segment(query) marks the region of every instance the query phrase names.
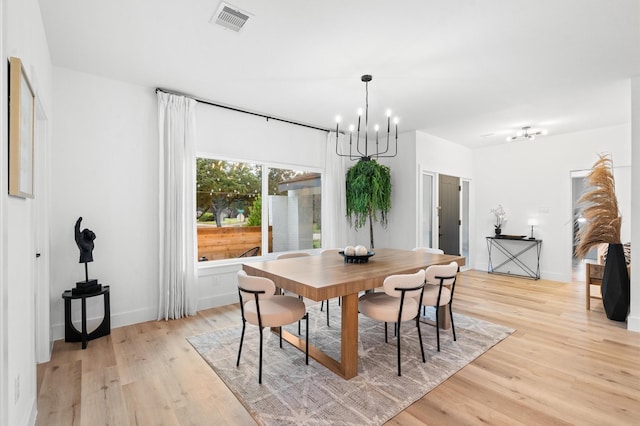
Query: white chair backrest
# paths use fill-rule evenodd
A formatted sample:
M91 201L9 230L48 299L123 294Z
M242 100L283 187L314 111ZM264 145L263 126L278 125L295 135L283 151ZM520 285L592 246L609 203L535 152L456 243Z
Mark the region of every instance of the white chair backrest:
M258 294L259 299L267 299L274 296L276 287L274 282L269 278L247 275L244 270L240 270L237 274L239 288L246 290L258 291L263 290L265 294ZM255 300L255 294L244 292L240 290L242 296L243 304L251 300Z
M425 273L425 277L427 284L438 285L440 284L440 280L435 277L456 277L458 269L458 265L456 262L452 262L447 265L433 265L426 268ZM455 278L449 279L443 281L443 285L448 285L453 284Z
M426 253L439 254L445 254L443 250L437 248L423 247L417 247L413 249L413 251L418 252Z
M278 255L277 255L276 259L278 260L282 259L299 257L310 256L310 254L306 252L293 252L291 253L285 253Z
M424 283L425 277L425 270L420 270L413 274L400 274L388 276L383 283L383 287L386 294L395 297L401 297L402 292L394 289L399 288L412 288L417 287ZM405 292L405 301L408 298L414 298L419 297L422 290L409 291Z
M321 252L321 255L338 255L339 252L343 250L341 249L326 249Z

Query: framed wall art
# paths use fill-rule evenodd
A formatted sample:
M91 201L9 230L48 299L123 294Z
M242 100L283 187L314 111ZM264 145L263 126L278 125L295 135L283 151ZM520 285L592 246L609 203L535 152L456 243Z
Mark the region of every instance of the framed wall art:
M20 59L11 56L9 63L9 174L9 194L25 198L34 198L34 133L35 99L34 92L25 72Z

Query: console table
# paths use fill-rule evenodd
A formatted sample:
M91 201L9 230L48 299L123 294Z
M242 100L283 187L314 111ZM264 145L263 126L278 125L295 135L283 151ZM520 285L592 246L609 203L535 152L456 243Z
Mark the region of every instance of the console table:
M101 290L97 292L85 294L73 294L71 290L64 291L62 295L65 305L65 342L82 342L82 349L86 349L88 341L110 334L110 310L109 289L108 285L103 285ZM98 296L103 294L104 308L104 316L100 325L91 333L87 333L86 314L86 299L92 297ZM81 299L81 313L82 317L81 322L82 326L80 331L76 329L72 322L71 313L71 301L75 299Z
M488 266L488 272L495 274L511 275L538 280L540 277L540 256L542 240L535 239L486 237L489 257Z

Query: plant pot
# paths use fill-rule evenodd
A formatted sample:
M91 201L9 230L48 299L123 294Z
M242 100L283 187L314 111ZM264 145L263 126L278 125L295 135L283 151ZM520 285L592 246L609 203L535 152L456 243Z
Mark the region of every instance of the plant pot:
M501 228L499 227L495 227L495 236L498 237L501 235Z
M605 265L601 287L603 304L607 318L616 321L625 321L628 315L630 300L630 281L625 260L623 245L619 243L609 245Z

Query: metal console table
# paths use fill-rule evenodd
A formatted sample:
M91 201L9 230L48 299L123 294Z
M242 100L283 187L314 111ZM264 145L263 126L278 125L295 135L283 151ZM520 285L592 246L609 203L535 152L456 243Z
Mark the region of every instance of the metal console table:
M488 266L488 272L493 274L512 275L536 280L540 279L540 257L542 241L537 239L486 237L489 257Z

